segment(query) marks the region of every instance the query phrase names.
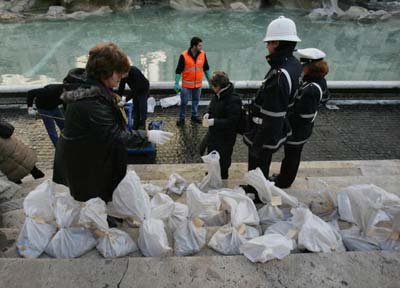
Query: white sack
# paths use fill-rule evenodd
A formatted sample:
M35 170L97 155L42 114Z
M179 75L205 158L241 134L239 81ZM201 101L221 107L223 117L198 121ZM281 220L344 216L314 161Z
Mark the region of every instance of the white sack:
M167 186L168 191L170 191L179 195L181 195L186 189L188 185L187 181L180 175L176 173L172 173L169 178L169 180Z
M209 155L202 156L202 161L206 164L207 168L207 174L202 180L199 184L200 191L204 191L208 192L210 190L215 189L219 189L223 187L222 178L221 179L220 161L219 163L220 156L218 152L217 151L213 151L208 154Z
M106 231L99 239L96 247L99 252L106 258L111 258L122 257L134 252L138 249L135 243L130 236L130 235L125 232L115 228L111 228Z
M185 256L194 254L200 251L204 246L206 242L206 238L207 230L203 227L198 227L194 224L192 220L186 220L179 225L175 231L174 234L175 245L174 246L176 256Z
M189 216L189 209L187 205L178 202L174 202L174 209L172 213L167 222L167 225L171 232L174 232L179 225L187 220Z
M149 97L147 100L147 112L150 113L154 113L155 108L156 104L156 101L154 97Z
M181 99L180 94L175 95L177 96L167 97L160 99L160 104L162 108L167 108L173 106L179 106L181 102Z
M285 220L285 216L283 212L279 207L271 205L272 204L267 204L258 210L259 219L261 224L265 224L270 225L277 222Z
M158 193L151 199L150 203L151 207L151 218L153 218L163 220L167 220L171 215L174 210L175 207L174 202L168 195L160 193Z
M165 231L165 227L163 221L158 219L154 219L150 218L143 221L140 226L139 233L138 245L140 250L144 256L149 257L157 257L164 256L172 250L169 246L167 235Z
M165 193L164 189L161 187L157 185L150 183L144 183L146 184L142 184L142 186L145 191L150 197L154 197L157 193Z

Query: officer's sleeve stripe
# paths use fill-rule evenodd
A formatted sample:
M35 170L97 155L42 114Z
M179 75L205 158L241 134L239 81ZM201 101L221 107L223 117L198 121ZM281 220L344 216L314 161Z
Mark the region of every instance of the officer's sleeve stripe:
M292 83L290 75L287 70L286 70L282 68L280 70L282 71L287 79L289 87L289 95L291 95L292 87Z
M272 117L282 117L286 116L287 111L286 113L285 111L283 112L274 112L262 109L260 109L260 112L265 115Z

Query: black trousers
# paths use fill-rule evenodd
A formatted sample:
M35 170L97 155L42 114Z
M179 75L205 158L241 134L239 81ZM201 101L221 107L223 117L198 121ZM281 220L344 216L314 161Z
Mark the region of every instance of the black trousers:
M136 130L141 129L145 129L147 116L147 101L148 95L140 95L136 96L136 95L132 97L133 104L134 106L133 113L134 125L133 129Z
M299 145L295 145L285 144L284 147L284 158L281 164L280 173L276 180L275 185L281 188L289 188L294 181L296 177L301 159L301 155L304 144Z
M248 154L248 171L256 169L258 167L260 168L266 178L267 179L268 179L270 166L272 159L273 151L268 149L262 149L256 154L251 151L252 147L249 147Z
M231 155L232 157L234 142L233 145L222 143L222 145L209 145L207 148L208 153L209 153L215 150L219 153L220 157L219 163L220 161L221 177L223 179L228 179L229 175L229 169L231 165Z

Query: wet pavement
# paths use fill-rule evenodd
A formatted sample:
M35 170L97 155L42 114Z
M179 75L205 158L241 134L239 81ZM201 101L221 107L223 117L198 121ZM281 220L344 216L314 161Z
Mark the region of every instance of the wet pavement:
M321 110L317 117L313 135L309 142L305 145L302 159L306 161L351 160L400 159L400 106L343 106L338 110ZM166 145L157 147L157 152L154 163L196 163L202 162L198 150L200 142L206 131L201 125L194 125L190 123L190 116L189 114L184 128L177 128L175 124L178 113L178 107L163 109L157 106L155 114L149 114L148 120L163 120L165 124L165 130L175 133L173 140ZM17 109L0 109L0 117L12 122L16 129L16 134L36 151L39 160L38 167L46 169L52 168L54 150L40 118L36 119L28 116L25 110ZM247 149L240 136L238 136L233 155L233 162L247 162ZM274 155L273 161L280 161L282 157L282 149ZM204 106L199 108L201 113L207 108Z

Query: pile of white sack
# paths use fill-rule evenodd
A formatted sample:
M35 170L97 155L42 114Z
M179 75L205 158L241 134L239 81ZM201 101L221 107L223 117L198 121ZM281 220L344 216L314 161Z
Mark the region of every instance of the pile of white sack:
M316 215L305 205L266 179L260 169L250 171L244 175L244 183L253 186L263 204L258 210L249 196L239 187L232 189L224 188L220 173L218 153L214 151L203 157L208 173L199 183L190 183L176 172L171 174L166 187L162 187L149 183L142 183L134 171L129 171L114 192L112 202L106 203L98 197L85 202L77 202L71 196L67 187L55 184L49 180L40 185L27 196L24 202L24 208L26 219L17 241L17 247L21 256L31 258L39 257L43 253L56 258L76 258L95 248L106 258L127 256L137 251L147 257L158 257L171 255L182 256L194 255L199 252L206 246L224 255L243 255L253 262L265 262L272 259L282 259L291 253L303 251L318 252L385 250L400 250L400 198L373 185L362 185L350 186L337 194L335 208L331 221L326 222ZM139 228L139 236L136 244L128 233L108 226L107 215L123 219L125 226ZM348 229L340 230L338 223L349 222L352 226ZM206 236L213 230L213 235Z

